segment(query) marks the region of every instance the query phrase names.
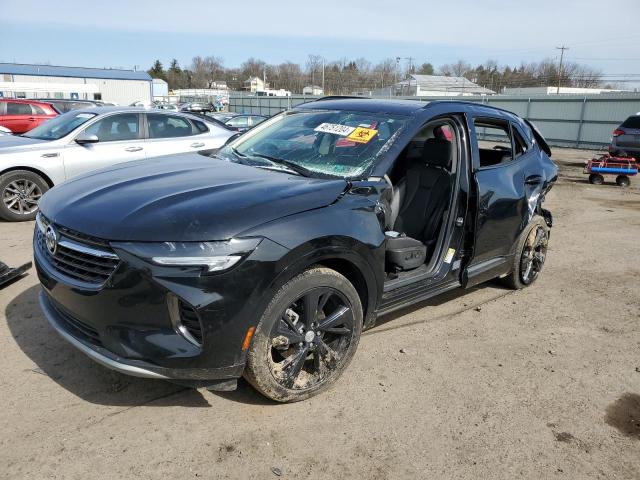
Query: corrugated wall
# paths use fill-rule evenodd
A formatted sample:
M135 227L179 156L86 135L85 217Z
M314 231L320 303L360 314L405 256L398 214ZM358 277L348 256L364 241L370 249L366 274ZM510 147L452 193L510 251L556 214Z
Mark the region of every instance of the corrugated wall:
M587 96L569 95L550 95L526 97L518 96L464 97L459 100L483 103L508 110L534 122L551 145L590 148L599 148L609 143L612 131L629 116L640 111L640 94L616 95L591 95ZM246 95L230 95L229 111L267 115L273 115L296 105L315 100L322 97L304 96L280 97L250 97ZM422 100L452 100L452 97L429 97ZM397 98L416 99L416 97L393 97Z

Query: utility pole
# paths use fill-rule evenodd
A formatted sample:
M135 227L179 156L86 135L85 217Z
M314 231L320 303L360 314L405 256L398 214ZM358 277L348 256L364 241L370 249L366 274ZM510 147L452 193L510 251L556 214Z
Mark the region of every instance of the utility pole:
M322 57L322 94L325 95L325 59L326 58Z
M556 49L561 50L561 54L559 64L558 79L557 90L557 94L559 94L560 86L561 85L562 71L563 59L564 51L569 49L569 47L565 47L563 44L561 47L555 47Z

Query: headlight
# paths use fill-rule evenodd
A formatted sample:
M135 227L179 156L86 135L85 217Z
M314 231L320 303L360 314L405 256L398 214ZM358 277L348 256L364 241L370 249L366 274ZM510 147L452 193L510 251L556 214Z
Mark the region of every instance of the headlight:
M200 242L112 242L111 247L121 249L133 255L155 264L164 266L187 267L202 267L205 274L224 271L232 267L249 254L257 247L261 240L260 238L244 238L242 239L233 239L226 241Z

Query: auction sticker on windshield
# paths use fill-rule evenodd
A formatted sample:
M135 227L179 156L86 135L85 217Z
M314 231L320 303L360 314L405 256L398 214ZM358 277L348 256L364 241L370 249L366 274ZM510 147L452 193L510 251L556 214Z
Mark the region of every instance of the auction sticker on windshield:
M349 134L347 138L352 141L359 143L368 143L378 132L377 130L369 128L357 127L353 132Z
M356 130L356 128L350 126L338 124L327 123L323 123L318 125L314 130L318 132L329 133L338 135L342 136L346 136L350 134Z

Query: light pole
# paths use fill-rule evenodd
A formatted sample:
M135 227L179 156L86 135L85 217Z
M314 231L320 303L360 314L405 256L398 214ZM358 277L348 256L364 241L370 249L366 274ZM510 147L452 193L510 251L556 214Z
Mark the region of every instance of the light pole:
M561 47L557 47L555 48L561 50L561 54L559 64L558 78L557 91L556 93L559 94L560 87L562 75L562 71L563 59L564 51L569 49L569 48L562 45Z

